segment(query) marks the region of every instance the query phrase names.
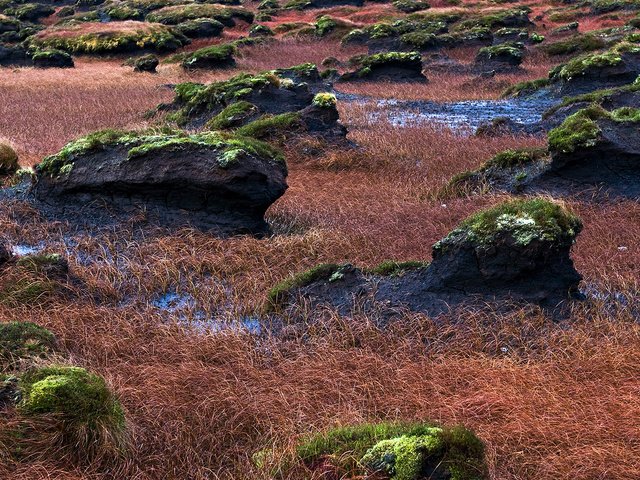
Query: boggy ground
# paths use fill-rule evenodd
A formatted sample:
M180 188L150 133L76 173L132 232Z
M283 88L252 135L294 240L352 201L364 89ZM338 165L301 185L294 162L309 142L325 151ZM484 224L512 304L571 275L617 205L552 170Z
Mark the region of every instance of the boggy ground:
M120 227L99 232L78 232L62 222L47 221L27 204L9 201L0 206L0 231L14 245L40 246L68 257L74 280L68 287L76 294L45 299L30 306L0 305L0 319L33 321L54 331L71 360L105 376L123 403L132 428L132 448L126 460L104 467L74 468L54 460L14 463L0 458L0 474L18 479L161 478L271 478L251 462L252 453L274 444L286 451L304 434L340 424L395 418L466 424L486 442L491 479L631 479L640 477L640 402L638 398L640 331L637 323L640 216L639 203L627 200L608 203L568 202L586 224L572 253L591 302L575 305L568 319L557 324L533 307L509 313L461 311L437 320L409 314L382 331L362 315L344 319L327 310L324 322L302 323L281 330L279 335L258 337L234 329L206 331L189 327L189 320L202 318L188 309L180 319L151 306L154 299L168 291L189 294L205 314L217 320L232 320L260 312L268 289L289 275L322 262L350 262L369 267L386 260L429 260L431 246L468 214L506 198L495 196L438 200L436 193L457 173L473 168L505 148L543 145L544 139L523 137L465 138L424 124L399 127L370 117L368 104L341 104L341 118L364 151L354 155L337 152L314 161L289 151L289 190L267 213L275 234L263 240L243 236L224 240L193 230L168 231L146 227L143 214ZM4 70L0 82L0 132L19 152L22 165L32 165L78 135L103 127L136 127L146 124L142 112L173 96L163 85L191 79L206 81L227 77L231 72L184 73L175 65L161 66L157 76L134 74L119 61L77 60L75 71ZM238 63L238 69L258 70L320 60L336 51L336 43L293 41L285 47L252 47ZM471 92L467 78L448 82L433 80L416 90L394 85L377 86L382 97L444 99L496 98L504 85L498 80ZM376 94L362 83L348 87Z

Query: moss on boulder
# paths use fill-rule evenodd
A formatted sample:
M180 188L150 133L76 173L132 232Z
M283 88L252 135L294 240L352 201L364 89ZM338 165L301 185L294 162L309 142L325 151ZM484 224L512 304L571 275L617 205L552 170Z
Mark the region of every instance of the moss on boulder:
M236 52L236 47L231 44L219 44L199 49L189 55L183 60L182 65L185 69L205 69L226 68L235 65L235 60L233 56Z

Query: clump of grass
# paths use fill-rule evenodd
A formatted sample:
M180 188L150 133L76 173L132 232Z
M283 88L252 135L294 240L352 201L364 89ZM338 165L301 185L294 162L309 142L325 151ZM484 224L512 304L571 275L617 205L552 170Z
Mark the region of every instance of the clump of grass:
M367 273L382 276L399 276L409 271L424 268L428 266L430 262L416 261L408 261L400 262L391 260L387 260L374 267L367 270Z

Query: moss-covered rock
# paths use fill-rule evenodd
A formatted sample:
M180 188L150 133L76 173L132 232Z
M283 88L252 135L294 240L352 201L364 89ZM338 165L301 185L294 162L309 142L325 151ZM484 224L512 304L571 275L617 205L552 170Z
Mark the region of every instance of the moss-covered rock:
M208 122L207 121L206 128L210 130L225 130L238 127L246 123L250 119L254 117L258 114L258 108L254 105L245 101L240 101L231 104L225 108Z
M224 25L220 22L218 20L205 18L198 18L200 19L188 20L176 25L175 29L182 34L191 39L200 38L215 37L220 35L224 29Z
M286 189L287 170L283 155L279 150L254 138L216 131L191 134L177 130L143 132L105 131L95 133L70 143L57 154L47 157L36 167L37 181L34 191L37 198L55 202L67 208L77 204L77 198L94 198L108 202L117 210L133 204L156 213L157 221L169 225L190 223L195 226L202 226L224 235L239 233L265 233L268 229L263 217L266 210Z
M9 175L13 174L17 171L19 167L17 154L14 149L10 146L4 143L0 143L0 175Z
M396 480L417 480L423 478L449 478L453 480L479 480L487 478L487 468L485 463L483 443L470 431L462 427L443 427L425 423L381 423L341 427L307 438L297 448L297 457L304 463L312 468L318 465L345 473L349 476L373 474Z
M72 53L91 54L121 53L139 50L152 50L160 52L172 51L188 43L188 39L174 29L163 25L140 22L129 21L125 22L115 22L92 24L88 27L84 24L59 27L52 27L38 34L29 41L32 47L40 49L57 49Z
M545 46L541 47L542 51L550 55L566 55L578 53L584 53L605 48L606 42L600 37L590 34L578 34L569 38L546 44Z
M230 44L219 44L200 49L188 55L182 62L182 66L187 69L205 69L226 68L235 65L235 60L233 56L236 52L235 46Z
M370 55L355 57L350 60L350 63L356 65L356 69L346 73L341 76L342 81L363 79L370 80L388 79L394 81L426 81L426 78L422 72L422 58L420 52L387 52Z
M54 335L46 329L30 322L9 322L7 323L0 323L0 372L6 372L12 370L22 361L26 359L39 358L44 358L48 355L56 350L57 341Z
M134 71L139 72L148 72L152 73L156 72L156 69L159 64L159 60L158 57L152 54L148 54L137 58L133 61Z
M399 10L405 13L411 13L426 10L430 8L430 4L428 2L421 0L396 0L392 2L393 6Z
M524 56L525 48L523 43L517 42L510 42L488 47L484 47L480 49L476 57L476 64L484 68L494 68L515 67L521 64Z
M32 60L36 68L74 68L74 62L71 56L66 52L54 49L48 49L46 50L39 50L32 54Z
M37 428L28 428L23 435L28 438L45 436L53 443L48 446L52 452L66 451L69 455L88 464L97 457L107 457L112 459L124 453L127 446L127 429L125 416L122 406L107 385L103 378L82 368L65 366L49 366L29 371L20 377L19 387L22 399L18 405L18 412L24 420L36 422ZM39 419L53 419L51 423L43 424Z

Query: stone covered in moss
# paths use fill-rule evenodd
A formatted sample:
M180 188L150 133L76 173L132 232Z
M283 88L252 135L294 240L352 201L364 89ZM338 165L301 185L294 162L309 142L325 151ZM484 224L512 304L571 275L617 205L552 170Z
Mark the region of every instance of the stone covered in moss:
M32 47L39 49L57 49L72 53L87 54L121 53L139 50L152 50L160 52L172 51L188 43L188 39L173 28L162 25L140 22L129 21L125 22L112 22L101 24L92 24L89 29L82 24L49 28L32 37L29 42Z
M199 49L187 56L182 62L182 66L187 69L205 69L226 68L235 65L235 60L233 56L236 52L235 46L228 44L219 44Z
M74 68L74 62L71 55L63 51L54 49L50 49L46 50L38 50L31 56L35 67L40 68Z
M211 229L225 233L242 231L260 233L268 230L263 215L269 205L283 194L286 188L287 170L282 153L269 145L252 138L221 132L207 132L191 135L181 131L145 132L109 131L95 133L69 143L58 154L47 157L35 168L38 179L34 193L39 200L55 201L63 205L83 204L91 199L99 198L123 209L130 205L145 207L157 213L159 221L170 225L182 217L182 222L197 225L209 225Z
M152 54L148 54L137 58L133 61L134 71L139 72L146 72L155 73L156 69L159 64L159 60L158 57Z
M0 175L9 175L15 173L19 167L17 154L14 149L10 146L4 143L0 143Z
M224 29L224 25L220 22L218 20L205 18L197 18L199 19L188 20L178 24L175 27L176 30L190 39L201 38L215 37L220 35Z
M519 42L515 42L511 43L504 43L497 45L488 47L484 47L480 49L476 57L476 64L480 65L484 68L494 68L515 67L521 64L524 56L524 44Z
M346 73L341 76L341 80L362 80L360 79L372 80L387 79L393 81L426 81L426 78L422 72L422 58L420 52L387 52L372 55L355 57L350 60L350 63L356 65L356 69Z
M377 474L395 480L418 480L424 478L448 478L452 480L482 480L488 477L483 443L470 431L462 427L443 427L425 423L380 423L340 427L308 438L297 447L297 457L305 464L312 468L318 465L340 472L347 472L347 476L363 476L369 474Z
M289 279L275 287L268 295L268 308L276 311L286 309L295 316L298 301L310 309L328 305L344 315L351 315L354 309L367 311L372 310L383 319L396 315L399 308L437 316L459 305L471 306L500 301L533 303L554 310L568 300L579 297L578 287L581 277L575 270L569 254L575 239L582 227L580 220L560 205L541 198L524 200L514 200L480 212L463 221L455 230L434 245L431 264L412 262L406 265L387 262L374 270L362 270L349 265L322 265Z
M176 85L176 97L174 102L169 108L176 110L170 116L178 125L199 128L211 121L210 127L218 123L219 115L227 109L233 110L240 108L232 106L242 102L242 106L253 105L261 115L277 115L299 111L310 105L313 100L313 90L326 88L323 84L316 66L312 64L302 64L294 67L263 72L254 75L246 74L237 75L225 81L211 83L207 85L190 83ZM253 114L242 118L248 121L254 120L258 116ZM241 126L236 121L234 126Z
M578 217L564 209L561 205L541 199L517 200L504 203L471 216L464 221L446 237L434 245L434 252L444 251L453 245L462 242L470 242L477 248L481 249L488 245L492 245L506 237L516 245L525 247L534 242L546 242L562 245L572 245L576 237L582 229L582 224Z
M56 350L56 338L50 331L31 322L10 322L6 323L0 323L0 371L7 371L12 369L21 360L33 358L43 358Z
M123 453L127 443L127 432L125 415L122 406L107 385L103 378L82 368L65 366L48 366L29 371L21 376L19 384L22 399L18 406L18 412L26 420L37 420L41 418L53 418L54 421L42 430L28 431L24 435L28 437L54 434L53 441L59 445L51 445L52 450L63 448L75 457L89 462L97 456L115 457Z

